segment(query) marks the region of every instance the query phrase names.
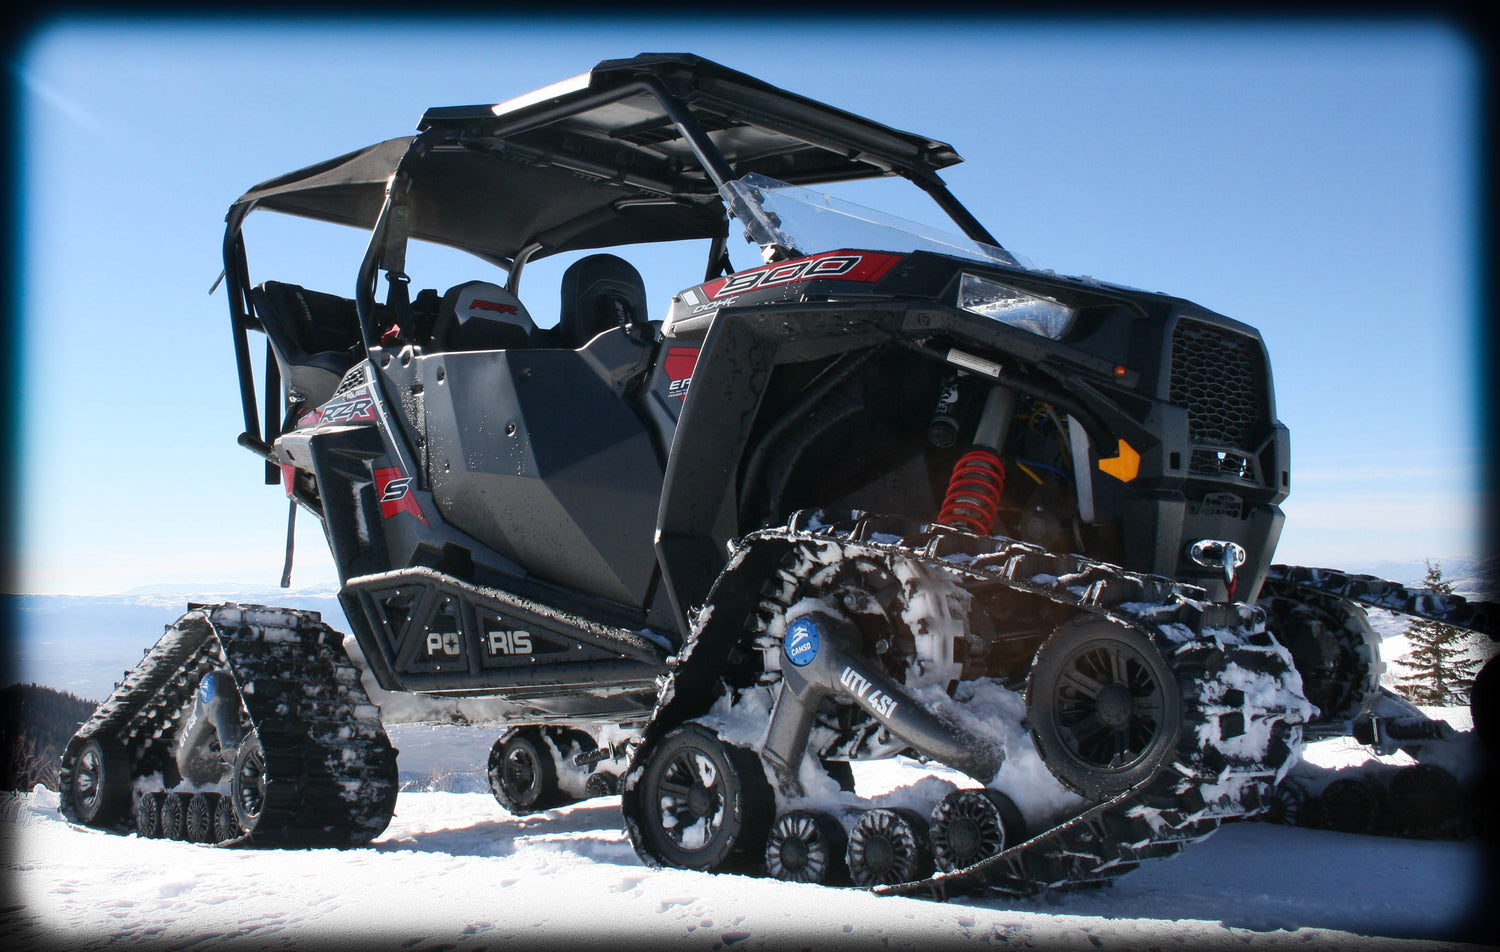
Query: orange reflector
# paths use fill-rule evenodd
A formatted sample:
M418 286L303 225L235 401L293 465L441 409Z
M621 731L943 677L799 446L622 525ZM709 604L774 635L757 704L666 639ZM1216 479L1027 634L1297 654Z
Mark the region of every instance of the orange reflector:
M1110 459L1099 459L1098 466L1099 470L1124 482L1129 482L1138 476L1140 458L1139 453L1132 448L1125 440L1119 438L1117 456Z
M1123 377L1126 373L1126 367L1123 365L1116 365L1113 369L1114 376L1118 378Z

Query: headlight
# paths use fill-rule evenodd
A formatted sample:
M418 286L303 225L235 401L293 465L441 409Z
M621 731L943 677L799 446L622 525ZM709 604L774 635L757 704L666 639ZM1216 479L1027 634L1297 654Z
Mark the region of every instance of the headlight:
M1060 339L1074 318L1074 310L1052 299L1022 291L989 278L963 272L960 281L957 304L961 309L1052 339Z

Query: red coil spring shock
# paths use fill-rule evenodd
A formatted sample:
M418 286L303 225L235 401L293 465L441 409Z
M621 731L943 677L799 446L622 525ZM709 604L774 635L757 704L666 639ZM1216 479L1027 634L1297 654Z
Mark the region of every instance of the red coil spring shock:
M943 505L936 522L983 535L990 534L999 506L1004 484L1004 466L998 455L989 449L976 448L960 458L953 471Z

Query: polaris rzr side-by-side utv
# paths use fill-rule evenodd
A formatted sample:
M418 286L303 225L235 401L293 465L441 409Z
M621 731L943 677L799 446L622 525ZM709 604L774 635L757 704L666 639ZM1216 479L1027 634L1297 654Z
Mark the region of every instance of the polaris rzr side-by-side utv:
M690 55L638 55L503 104L429 109L414 135L388 140L257 185L229 208L224 267L248 447L298 506L320 518L340 576L340 601L372 677L383 690L496 698L509 714L488 766L497 798L516 813L618 791L631 841L646 863L940 895L955 888L1019 892L1106 880L1211 833L1222 820L1267 812L1305 737L1353 732L1383 750L1441 742L1443 728L1380 686L1378 646L1362 604L1489 631L1494 607L1360 576L1271 564L1290 482L1288 432L1276 419L1267 353L1255 329L1178 298L1029 269L1002 248L938 177L961 159L948 144L879 125ZM312 612L239 604L192 605L70 743L62 764L62 811L75 823L223 845L359 845L385 829L397 794L396 756L343 639ZM351 296L250 275L242 225L257 210L366 229ZM902 177L930 195L960 234L944 234L832 198L823 186L878 177ZM950 768L920 811L860 797L850 763L900 754ZM664 319L652 320L633 247L698 241L703 272L680 275ZM408 251L433 244L469 253L472 270L460 284L427 288ZM527 264L582 252L563 274L557 324L539 328L529 313L559 288L527 286ZM1429 773L1405 786L1428 798L1452 779ZM760 251L752 267L730 265L741 235ZM259 386L250 332L268 341Z

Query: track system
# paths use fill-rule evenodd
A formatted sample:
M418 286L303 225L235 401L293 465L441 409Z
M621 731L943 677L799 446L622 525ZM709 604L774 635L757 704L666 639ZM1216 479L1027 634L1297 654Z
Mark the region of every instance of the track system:
M684 721L712 726L696 685L720 658L767 658L727 676L713 712L771 703L770 726L759 741L730 731L724 746L738 756L754 753L768 766L764 777L735 776L742 800L773 782L778 810L806 806L781 727L780 708L796 688L797 642L805 641L810 597L833 595L868 616L883 595L827 581L839 577L899 580L904 622L919 629L967 621L948 612L921 618L913 606L958 606L952 585L978 599L1002 591L1043 618L1062 618L1036 654L1071 686L1042 698L1033 682L1027 703L1033 738L1052 772L1087 800L1085 808L1030 836L989 834L1008 811L977 801L959 808L937 804L935 842L950 868L932 874L921 857L929 850L927 818L895 813L852 825L847 856L856 880L882 893L946 895L986 890L1015 895L1106 881L1211 834L1224 819L1261 813L1300 749L1302 725L1312 717L1290 654L1267 632L1264 612L1255 606L1210 603L1197 587L1008 539L854 513L840 520L822 513L798 513L787 527L756 532L742 539L664 690L652 732L626 776L626 825L642 858L655 865L687 865L681 851L663 847L682 818L662 819L653 782L659 738ZM961 663L919 638L900 685L850 661L856 679L836 705L845 715L841 733L824 703L797 758L888 756L903 748L932 747L921 719L894 713L913 704L951 728L958 748L992 745L962 714L963 683L945 683ZM718 852L756 855L772 832L773 874L790 864L800 876L805 853L829 867L826 832L788 852L786 837L799 823L753 822L753 809L735 809L727 814L748 841ZM983 776L1001 763L973 753L961 768L989 787L1003 774ZM860 679L870 679L889 700L890 717L861 697ZM990 647L970 629L960 635L971 653ZM702 821L710 824L719 805L710 783ZM843 637L824 624L822 639L858 643L853 628ZM689 804L704 785L683 782L681 801ZM1115 676L1088 677L1093 664L1115 669ZM731 605L750 609L737 618L725 617ZM989 843L990 852L975 858L974 843Z
M70 821L96 827L229 846L260 847L346 847L364 844L384 830L392 814L398 787L396 755L355 669L342 648L342 635L322 623L317 612L230 603L194 606L170 628L71 740L63 756L60 779L61 812ZM209 700L214 687L237 702L215 729L194 732L202 700ZM180 763L189 763L198 780L184 778ZM193 750L182 749L194 737Z
M1424 618L1487 635L1492 641L1500 637L1500 607L1493 603L1404 585L1372 576L1341 572L1332 569L1274 564L1268 569L1267 580L1305 592L1316 592L1349 600L1366 607L1380 608L1410 616Z

